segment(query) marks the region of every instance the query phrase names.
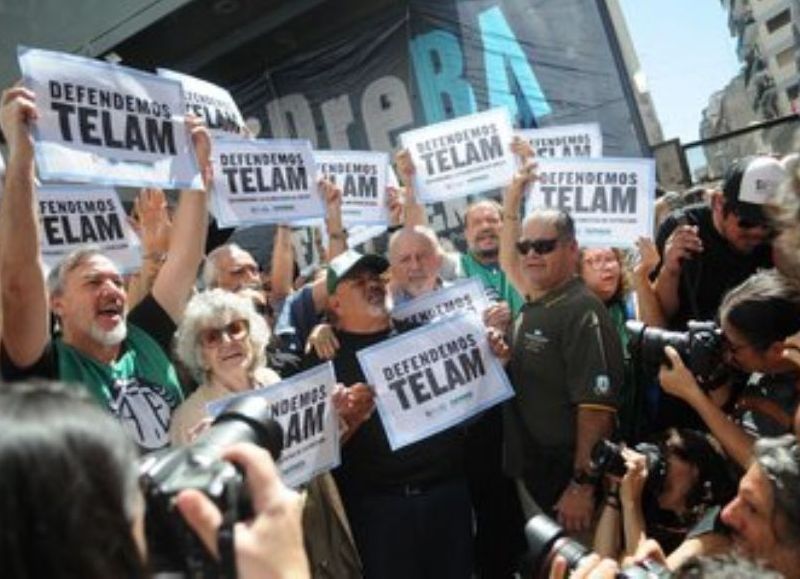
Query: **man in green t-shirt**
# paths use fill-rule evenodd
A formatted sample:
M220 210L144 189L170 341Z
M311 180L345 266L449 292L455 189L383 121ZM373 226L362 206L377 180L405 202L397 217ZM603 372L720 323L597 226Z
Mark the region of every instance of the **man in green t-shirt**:
M151 292L130 314L123 279L115 264L95 248L83 247L72 253L52 272L46 285L41 264L38 205L34 177L34 159L31 127L39 116L33 91L18 85L3 92L0 120L9 153L0 224L0 286L2 290L2 343L0 365L5 380L18 380L33 376L76 382L88 389L97 401L119 419L142 450L153 450L168 444L167 432L172 411L182 399L181 388L167 354L170 340L193 286L196 273L203 256L207 223L207 190L182 191L171 234L170 250L154 282ZM203 126L192 125L192 137L199 165L208 186L210 175L210 140ZM51 312L57 318L60 331L50 336L49 323Z

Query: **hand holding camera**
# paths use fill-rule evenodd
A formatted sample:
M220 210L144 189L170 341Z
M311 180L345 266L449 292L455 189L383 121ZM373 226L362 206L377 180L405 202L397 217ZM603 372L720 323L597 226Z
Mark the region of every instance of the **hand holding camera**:
M664 352L668 362L661 365L658 377L662 388L668 393L674 396L682 399L691 405L694 399L699 396L705 396L692 373L688 369L683 362L678 352L670 345L664 346Z
M268 452L248 443L241 443L228 447L220 457L237 465L245 471L255 517L250 522L236 522L234 537L237 576L244 579L255 578L287 578L298 579L310 576L304 548L301 521L303 504L300 495L286 487L281 481L274 463ZM217 545L218 533L223 522L223 515L217 506L203 493L195 489L188 489L180 492L175 500L178 510L204 545L215 557L219 556Z

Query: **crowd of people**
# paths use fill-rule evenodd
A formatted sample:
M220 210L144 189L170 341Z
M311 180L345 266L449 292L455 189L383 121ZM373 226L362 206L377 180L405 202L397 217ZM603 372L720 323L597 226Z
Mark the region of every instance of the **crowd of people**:
M349 247L342 216L342 191L329 181L320 182L329 246L316 270L300 279L288 226L277 227L269 267L261 268L250 252L230 242L206 253L212 141L201 123L189 125L205 188L181 191L174 209L161 191L144 188L135 201L133 218L142 242L142 270L128 277L98 248L83 246L43 275L32 130L37 118L36 95L20 85L3 91L0 123L8 148L0 222L0 282L2 305L0 416L0 556L12 577L140 577L149 574L141 494L136 483L136 456L191 442L208 427L207 403L236 393L267 387L330 359L339 383L333 397L341 434L341 465L293 491L284 486L268 452L246 444L227 449L224 456L246 471L254 518L234 527L235 564L241 577L489 578L516 577L526 550L525 520L543 512L596 552L578 572L615 573L624 557L657 558L670 570L698 564L696 558L732 553L787 577L800 576L800 451L796 441L800 384L800 179L797 160L757 156L735 161L724 179L662 217L651 238L640 238L635 249L581 247L570 214L549 208L522 215L524 194L538 173L531 147L518 138L511 145L520 167L498 201L485 196L471 203L463 216L465 252L445 252L413 187L415 167L407 150L395 157L402 186L388 194L391 218L386 255L360 253ZM357 352L415 328L392 317L393 307L447 287L460 278L480 279L490 305L482 314L491 351L504 365L515 396L479 415L399 450L392 450ZM212 555L220 554L222 513L204 494L188 490L177 496L176 507ZM697 371L700 356L713 360L713 378ZM651 344L659 348L656 365L642 362ZM565 561L555 558L553 577L567 572ZM630 320L644 322L646 336L629 329ZM702 338L691 321L707 322Z

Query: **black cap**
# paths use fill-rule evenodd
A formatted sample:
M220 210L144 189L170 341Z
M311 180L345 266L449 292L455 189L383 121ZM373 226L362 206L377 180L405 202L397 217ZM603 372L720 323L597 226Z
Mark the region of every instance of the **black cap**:
M387 270L389 266L389 262L382 256L377 254L362 254L354 250L349 250L344 253L334 258L329 264L327 270L327 290L329 295L334 293L338 284L350 274L361 269L367 269L380 274Z

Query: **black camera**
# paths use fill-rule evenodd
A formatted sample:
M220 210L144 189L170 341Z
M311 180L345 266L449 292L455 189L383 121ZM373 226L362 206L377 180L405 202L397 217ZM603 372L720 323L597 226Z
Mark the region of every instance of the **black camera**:
M274 459L278 461L283 445L283 432L279 423L272 419L270 406L264 398L251 397L234 401L216 418L211 426L189 446L166 449L143 457L139 465L140 481L146 501L145 527L151 567L155 572L178 572L192 578L219 577L218 565L188 526L174 506L174 499L179 492L186 489L202 490L216 505L223 515L223 525L250 518L253 512L243 473L233 464L220 458L222 451L234 443L252 442L268 450Z
M640 360L645 369L656 371L661 364L668 364L669 361L664 352L664 347L669 345L675 348L686 366L692 373L701 387L706 390L712 390L723 384L728 376L728 369L723 359L724 341L721 329L713 322L689 321L687 332L677 332L645 326L642 322L631 320L626 322L626 329L630 338L630 352Z
M575 569L581 564L583 559L591 554L589 550L578 542L568 537L562 528L546 515L540 515L535 516L528 521L525 528L525 533L528 545L528 552L525 557L522 576L528 578L544 578L548 577L552 564L556 556L561 555L567 562L569 572ZM615 576L620 578L641 579L647 578L651 579L668 578L672 575L664 566L652 560L646 560L638 564L623 569Z
M592 449L591 454L590 476L598 479L607 474L619 477L625 476L626 470L625 461L622 455L622 446L607 440L599 440ZM645 456L648 473L644 492L653 497L657 497L663 489L667 473L668 464L663 453L658 445L647 443L640 443L632 447L635 451Z

